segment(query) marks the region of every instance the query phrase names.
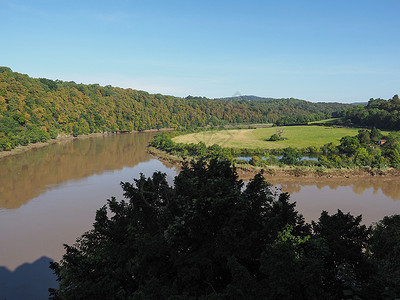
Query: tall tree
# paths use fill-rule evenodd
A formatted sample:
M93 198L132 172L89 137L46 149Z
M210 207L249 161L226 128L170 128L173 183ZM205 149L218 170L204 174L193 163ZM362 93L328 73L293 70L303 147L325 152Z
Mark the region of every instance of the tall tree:
M181 298L228 298L233 299L247 295L251 298L265 298L270 292L263 287L271 276L269 270L273 262L261 257L267 257L272 250L266 246L280 239L280 233L288 224L298 238L304 238L309 232L302 218L294 209L287 194L275 197L261 175L257 175L245 188L229 162L213 160L208 164L203 161L183 166L183 170L175 179L175 187L169 187L164 174L156 173L146 179L143 175L133 183L121 183L127 201L118 202L113 198L97 212L93 229L81 237L74 246L66 246L66 252L61 262L52 264L53 269L59 277L60 283L59 289L51 291L53 299L136 298L156 299L172 297ZM296 289L306 288L307 280L296 285ZM280 288L288 288L294 296L294 290L287 285Z

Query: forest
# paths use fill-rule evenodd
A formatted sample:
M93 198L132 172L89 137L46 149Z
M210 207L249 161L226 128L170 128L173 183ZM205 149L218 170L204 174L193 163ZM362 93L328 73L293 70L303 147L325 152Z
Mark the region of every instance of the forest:
M331 215L323 211L318 220L306 223L287 193L274 194L262 174L258 174L245 185L238 177L236 170L227 160L212 160L208 163L200 160L194 163L183 165L182 171L175 177L174 186L169 186L164 173L156 172L147 179L143 174L132 183L126 182L121 183L125 199L119 202L113 197L97 213L92 229L80 237L74 245L65 245L66 252L60 262L51 263L51 267L57 275L60 283L58 289L50 289L52 299L397 299L400 295L400 216L396 215L384 218L369 228L362 224L362 216L354 216L339 210Z
M331 117L334 113L349 106L345 104L333 103L312 103L307 101L295 99L280 99L236 100L210 99L190 96L183 98L158 94L152 94L142 91L95 84L80 84L42 78L32 78L26 75L15 72L6 67L0 67L0 150L10 150L19 145L45 141L63 134L75 136L98 132L123 132L140 131L150 129L209 126L217 126L227 124L250 123L273 123L277 122L294 123L319 120Z
M367 105L360 105L345 109L337 115L343 117L348 125L352 125L368 127L370 128L375 127L380 129L393 130L400 130L400 100L398 95L394 95L391 99L386 100L382 99L375 99L371 98Z

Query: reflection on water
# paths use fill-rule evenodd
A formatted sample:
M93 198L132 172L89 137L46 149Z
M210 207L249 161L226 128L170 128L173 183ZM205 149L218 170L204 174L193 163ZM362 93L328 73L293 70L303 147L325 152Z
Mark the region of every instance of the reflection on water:
M336 213L339 208L344 212L349 212L355 215L362 215L364 224L369 225L378 221L387 215L400 214L400 195L400 191L397 178L305 178L291 177L279 178L271 177L266 179L274 185L280 188L283 192L287 192L291 194L291 199L296 202L296 209L305 216L306 221L317 220L323 210L327 211L331 214Z
M59 144L54 144L44 148L36 149L13 156L7 157L0 160L0 208L12 209L17 208L51 188L69 180L84 178L94 174L100 174L106 171L120 170L124 167L131 167L150 158L144 150L154 135L153 133L132 134L91 138L66 142Z
M121 181L127 181L131 182L142 173L150 177L155 170L167 173L167 179L171 185L176 174L175 170L167 168L159 160L151 159L131 167L127 167L123 169L92 176L78 180L73 180L60 184L57 188L49 190L17 209L8 210L0 208L0 266L5 266L12 270L23 263L33 261L39 257L46 256L56 260L60 259L64 251L62 244L72 244L78 237L91 228L94 220L96 210L103 206L110 197L114 196L118 199L123 199L122 190L120 186Z
M280 184L283 190L291 194L300 192L303 187L310 186L314 186L320 190L327 187L331 190L336 190L342 187L350 187L353 192L360 195L364 193L367 190L371 190L372 195L377 195L379 192L395 201L400 199L400 186L398 183L400 178L392 177L368 177L362 178L358 177L346 178L312 178L290 177L279 178L273 177L268 177L266 180L275 185Z
M5 266L12 270L21 264L27 262L31 262L44 255L53 259L59 259L63 251L62 243L73 243L77 237L89 229L94 220L96 210L105 204L107 199L113 196L123 199L120 181L131 181L142 173L149 177L156 170L167 172L170 185L175 174L175 170L164 166L160 161L154 159L146 153L146 147L154 134L148 133L129 135L119 135L75 141L27 152L17 156L7 158L0 168L5 176L1 176L0 209L0 266Z
M45 279L36 285L37 289L33 291L27 286L23 287L15 274L29 273L32 268L26 268L31 263L44 256L58 261L64 252L63 244L73 244L78 237L91 228L97 210L112 196L123 199L120 181L131 181L142 173L149 177L156 170L167 173L167 180L171 185L176 174L175 169L167 167L147 154L145 149L154 134L144 133L133 135L120 135L74 141L39 149L4 159L0 161L0 273L7 277L7 280L0 280L0 299L17 299L21 293L27 292L31 295L27 299L45 299L41 295L47 294L48 284ZM46 267L41 268L42 273L34 271L39 279L52 278L52 271Z

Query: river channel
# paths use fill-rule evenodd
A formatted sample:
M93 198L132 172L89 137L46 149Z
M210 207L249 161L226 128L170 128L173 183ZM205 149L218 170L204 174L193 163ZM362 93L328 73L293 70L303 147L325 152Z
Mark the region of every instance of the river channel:
M47 267L50 260L60 260L64 251L63 244L73 244L76 238L89 229L93 223L96 210L105 204L107 199L113 196L122 199L121 181L131 181L142 173L149 177L155 170L167 173L167 178L171 186L177 171L173 166L168 166L146 153L146 147L155 133L139 133L107 136L77 140L52 145L0 159L0 299L42 299L47 297L47 287L56 286L55 277ZM297 203L297 210L304 215L306 221L317 220L322 210L334 213L339 209L357 215L362 214L364 223L369 225L382 219L385 215L400 214L400 189L398 178L347 178L343 179L278 178L270 177L268 181L292 195L291 199Z

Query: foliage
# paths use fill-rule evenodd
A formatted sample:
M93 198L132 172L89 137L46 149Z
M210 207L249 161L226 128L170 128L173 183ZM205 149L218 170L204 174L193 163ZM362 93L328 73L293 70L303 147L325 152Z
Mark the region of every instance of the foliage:
M281 140L281 137L277 134L276 133L272 135L271 136L268 140L271 141L276 141Z
M400 215L395 215L388 217L384 217L381 221L376 224L370 239L369 250L374 263L378 267L378 272L376 280L378 281L381 290L384 290L384 296L388 299L393 299L400 294Z
M229 162L213 160L208 165L202 160L190 166L184 164L182 172L175 178L175 187L169 187L165 179L165 174L157 173L146 179L143 175L133 183L121 183L127 201L117 202L115 197L108 201L108 208L112 216L108 217L107 206L97 212L93 230L82 236L74 246L66 246L66 252L60 264L54 263L52 267L61 280L59 289L53 292L54 299L135 298L206 298L235 298L242 294L253 297L262 297L269 292L262 287L270 276L260 269L261 257L267 255L266 245L275 243L280 231L289 223L292 232L303 241L308 229L285 193L275 197L261 175L257 175L245 188ZM297 242L293 247L301 247Z
M146 92L109 86L101 86L97 84L86 85L42 78L36 79L19 73L13 72L9 68L0 67L0 150L8 150L25 143L34 142L36 138L31 139L25 136L24 132L30 128L41 128L55 138L59 132L76 136L96 132L114 132L166 128L209 126L219 126L224 124L245 123L268 123L276 121L278 115L310 115L311 119L319 118L323 115L331 115L334 111L349 106L344 104L317 104L301 100L291 99L275 99L252 102L209 99L202 97L193 97L181 98L157 94L150 94ZM38 140L43 140L43 136Z
M360 142L358 138L357 137L345 136L347 137L343 137L340 141L340 145L338 147L339 152L345 154L349 156L354 155L357 150L360 146Z
M275 133L267 140L270 141L276 141L283 140L286 138L281 137L279 134Z
M300 160L302 155L301 154L297 149L290 147L287 148L283 150L283 155L281 160L284 164L291 165L295 165L297 161L299 161Z
M372 267L365 254L364 250L367 245L370 230L364 225L360 225L362 216L354 217L349 213L345 214L339 210L336 214L329 216L327 212L323 211L318 223L312 221L313 231L316 237L323 239L328 250L324 259L324 277L328 279L324 287L326 291L330 291L337 299L342 297L345 291L361 296L368 289L365 285L368 283L369 277ZM362 298L369 296L366 293Z
M394 257L396 262L388 267L396 267L398 256L398 218L384 219L372 233L371 246L369 245L371 229L361 225L361 216L355 217L340 211L333 215L323 212L318 222L312 222L312 227L305 223L286 193L273 194L261 174L256 175L245 187L228 161L212 160L208 163L201 160L195 163L183 165L182 172L176 176L173 187L168 186L165 173L155 172L152 177L146 178L142 175L132 183L121 183L126 200L118 201L114 198L108 199L108 204L97 211L95 223L92 230L86 233L72 246L65 245L66 252L60 262L50 264L60 280L59 288L51 290L51 299L342 299L349 295L355 298L374 299L389 286L391 295L399 297L399 293L390 276L380 277L381 268L377 265ZM379 238L384 238L385 244L379 245Z
M392 99L387 100L379 99L375 99L371 98L367 105L360 105L346 109L341 112L341 117L342 116L346 119L348 123L354 124L358 126L367 126L371 128L374 127L382 129L393 130L400 130L400 101L398 95L394 95Z

